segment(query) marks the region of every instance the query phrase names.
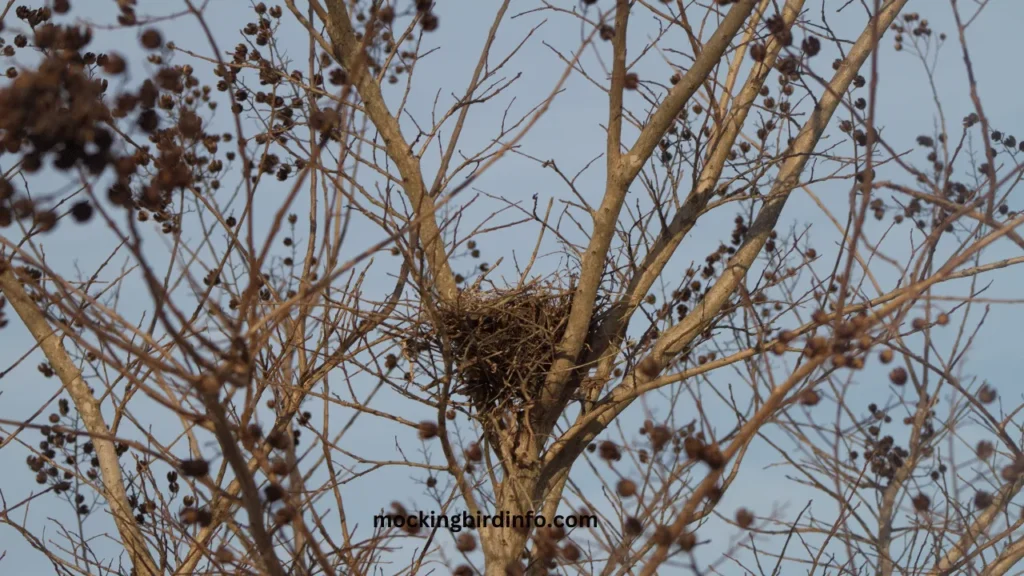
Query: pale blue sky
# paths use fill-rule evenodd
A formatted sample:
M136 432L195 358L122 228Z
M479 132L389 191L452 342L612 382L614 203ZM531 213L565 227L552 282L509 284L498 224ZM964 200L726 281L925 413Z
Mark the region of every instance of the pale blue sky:
M544 42L567 54L578 46L581 27L564 14L538 13L509 18L541 4L534 0L515 0L492 52L502 56L530 30L547 19L507 68L505 78L522 72L520 80L495 101L472 112L460 148L472 153L496 134L506 105L512 118L524 113L548 95L564 68ZM442 28L424 42L440 49L418 63L409 112L426 123L436 95L440 110L465 90L498 5L497 1L443 0L438 4ZM996 128L1024 137L1021 97L1024 81L1013 70L1019 27L1024 20L1024 1L994 0L967 34L986 113ZM554 158L565 173L575 173L604 151L603 125L607 116L606 98L588 81L574 74L545 117L522 142L522 151L538 159ZM888 36L881 51L878 120L883 136L899 150L911 150L916 135L934 133L938 119L920 62L908 52L896 54ZM1011 407L1021 402L1016 379L1019 330L1024 314L1018 307L996 305L984 323L984 340L970 351L966 374L991 381ZM747 468L720 506L725 514L744 504L760 515L785 506L790 518L815 495L784 479L788 470L767 467L779 459L765 444L754 444L746 463ZM373 515L396 499L413 506L424 502L423 473L400 471L373 474L344 486L349 524L360 524L365 537ZM534 193L543 207L549 198L570 199L569 193L552 172L510 153L474 184L473 189L530 205ZM93 222L87 235L65 226L41 240L51 266L71 277L77 267L87 275L114 245L109 233ZM42 360L36 353L0 381L0 419L23 420L57 391L57 379L44 380L34 367ZM952 135L959 132L960 118L972 111L963 63L954 42L943 48L936 80ZM361 455L382 458L396 457L395 444L412 445L412 434L364 417L349 434L346 447ZM838 234L807 195L797 192L788 206L779 229L810 223L815 246L828 263L835 259ZM726 209L694 230L665 275L670 279L726 239L734 211ZM0 526L0 572L24 574L48 574L53 568L12 529ZM497 275L518 276L510 265L513 250L521 261L528 256L536 236L536 226L477 238L486 260L506 259ZM240 39L236 31L253 18L244 0L211 0L206 13L222 51L230 50ZM9 470L0 483L7 504L21 501L38 488L23 461L28 452L18 444L4 443L0 463ZM48 494L32 504L28 526L38 534L61 540L49 518L72 519L67 504ZM856 36L863 23L863 11L833 14L840 0L808 1L813 21L824 11L840 38ZM28 350L29 338L11 311L11 325L0 332L0 369L5 369ZM163 28L166 38L205 55L211 52L193 18L183 18ZM948 1L911 0L907 9L920 12L937 32L954 32ZM876 367L859 374L855 401L884 401L890 389ZM1016 297L1024 276L1018 269L999 271L987 296L994 298ZM343 254L353 256L381 237L380 231L357 219ZM384 393L373 402L376 409L393 410L412 420L429 417L419 406ZM579 190L593 204L603 192L603 162L599 160L579 179ZM847 185L828 184L814 189L841 220L846 213ZM133 32L120 32L112 39L99 34L95 51L113 48L140 59ZM119 304L125 317L140 317L153 303L143 290L129 290ZM641 77L665 82L671 72L659 54L648 54L636 68ZM656 418L684 424L695 416L684 404L670 415L657 395L646 403ZM303 63L307 38L290 21L281 46ZM633 17L631 47L637 47L656 32L649 13ZM177 434L180 424L155 407L148 422L158 436ZM74 0L75 8L95 11L94 19L109 22L115 11L107 0ZM466 211L464 230L497 208L494 202L483 197ZM646 415L638 402L621 418L627 439L637 440L637 425ZM734 532L709 527L715 544L696 553L702 563L721 554L723 537ZM389 291L393 284L384 274L395 270L387 263L374 274L365 291ZM581 465L577 484L599 501L599 485ZM140 2L140 11L177 9L178 1ZM833 55L827 50L814 61L816 72L827 77ZM96 513L87 521L87 532L97 534L110 523ZM255 207L263 223L278 207L275 198ZM1001 244L986 255L985 262L1018 254ZM627 94L627 104L638 115L646 110L637 94ZM467 273L478 263L467 258L453 262L455 271ZM209 69L179 53L173 62L193 64L207 78ZM551 271L562 259L554 255L541 261L540 271ZM921 241L903 226L894 242ZM426 179L432 182L436 156L424 159ZM583 60L595 77L601 72L591 52ZM158 261L161 242L153 235L151 250ZM568 0L554 0L553 5L569 9L578 4ZM374 382L355 379L352 385L370 390ZM909 156L921 165L925 153L915 150ZM726 373L716 376L724 386L736 375ZM464 205L474 192L468 189L455 204ZM822 500L821 514L832 514L831 503ZM30 432L20 436L33 444L40 436ZM13 241L20 239L10 227L2 232ZM227 129L228 115L221 113L216 121ZM430 446L435 463L441 458L438 446ZM10 168L10 157L0 157L0 168ZM348 416L338 409L334 428ZM407 561L413 552L411 547L395 562ZM1024 202L1010 201L1011 209L1024 209ZM0 425L0 436L8 437L10 427ZM20 27L9 15L7 30ZM608 44L597 47L607 61ZM218 453L212 443L206 446L211 457ZM391 98L401 94L395 89L385 90ZM550 252L558 248L550 241L544 245ZM974 3L960 1L965 12Z

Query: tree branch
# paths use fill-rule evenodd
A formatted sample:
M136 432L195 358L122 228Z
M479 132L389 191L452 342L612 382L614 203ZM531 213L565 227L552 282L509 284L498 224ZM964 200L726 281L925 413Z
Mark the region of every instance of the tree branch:
M574 297L564 335L557 348L556 359L549 373L540 397L541 406L549 407L541 416L540 437L544 437L557 419L566 382L588 335L597 292L605 266L605 259L615 233L617 220L628 188L688 100L707 78L729 46L732 39L754 8L755 0L741 0L735 4L703 49L692 67L670 91L638 138L628 154L620 158L617 153L609 157L605 196L594 218L594 227L591 239L583 258L578 288ZM621 93L622 87L614 84L624 82L625 74L619 71L613 73L610 120L616 118L616 105L621 116L621 100L616 100L615 93ZM616 66L625 66L625 29L616 28L616 38L623 37L622 44L617 44L615 60ZM626 16L620 14L628 9L628 3L619 3L616 20L625 23ZM608 138L616 138L616 133L610 130Z
M724 120L724 127L703 168L696 185L691 191L683 205L658 237L638 268L622 298L616 302L607 318L598 329L598 336L592 358L604 357L598 378L610 370L615 355L604 356L609 348L614 349L618 341L623 337L631 317L657 279L716 191L716 187L733 146L742 130L749 112L774 65L782 46L779 42L773 40L767 47L767 52L762 62L755 65L739 94L733 101L733 107ZM783 10L783 17L787 26L791 26L803 7L804 0L789 0Z
M162 573L150 554L147 543L136 523L132 509L127 497L116 449L98 403L84 380L78 367L63 346L58 335L51 327L43 314L30 297L7 263L0 261L0 289L18 314L36 341L73 402L91 438L99 464L104 496L110 505L112 514L123 544L136 571L139 576L156 576Z
M402 134L398 120L390 113L379 86L372 74L368 73L363 45L356 37L348 11L343 0L326 0L327 11L325 22L329 36L334 47L334 56L342 63L361 98L366 112L383 139L389 157L393 160L401 175L404 189L412 203L415 214L420 222L420 242L426 256L436 286L443 301L454 301L458 291L435 215L436 207L425 186L419 161Z
M571 464L590 440L594 438L634 400L632 389L654 380L671 358L687 347L694 338L709 326L729 301L763 247L776 223L792 189L798 184L800 173L846 91L873 48L871 26L878 26L878 30L885 30L892 22L908 0L892 0L885 7L879 17L873 19L852 48L846 60L833 77L815 110L791 145L771 193L750 228L746 239L707 294L682 321L666 331L655 343L651 354L640 363L642 370L635 370L608 394L612 406L597 418L573 427L560 438L557 445L545 458L545 465L551 467L545 474L554 474L559 467Z

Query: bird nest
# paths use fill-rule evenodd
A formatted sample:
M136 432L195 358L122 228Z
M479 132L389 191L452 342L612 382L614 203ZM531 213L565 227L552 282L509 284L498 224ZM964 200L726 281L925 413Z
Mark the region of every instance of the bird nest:
M440 308L439 323L433 331L434 344L440 347L447 341L456 367L457 384L453 392L467 395L479 412L508 411L528 404L540 390L554 361L556 347L565 332L572 300L572 291L553 290L545 286L531 286L512 290L464 291L456 302Z

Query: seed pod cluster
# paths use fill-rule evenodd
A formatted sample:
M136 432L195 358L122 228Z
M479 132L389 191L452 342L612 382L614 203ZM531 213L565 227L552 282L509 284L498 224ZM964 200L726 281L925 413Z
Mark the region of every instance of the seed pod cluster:
M812 316L813 321L820 327L832 330L832 338L812 333L806 340L804 354L809 357L829 356L833 366L837 368L847 368L858 370L864 367L864 353L873 346L874 341L868 332L870 322L866 313L860 312L846 319L835 322L834 317L823 310L818 310Z

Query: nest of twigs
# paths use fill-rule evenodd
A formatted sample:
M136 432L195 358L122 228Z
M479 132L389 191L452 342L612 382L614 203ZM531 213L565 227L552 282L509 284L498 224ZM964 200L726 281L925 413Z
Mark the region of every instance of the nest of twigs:
M544 286L533 285L528 287L509 290L469 290L462 293L456 303L440 308L440 326L434 326L433 334L438 345L446 341L455 360L457 383L454 392L467 395L479 412L507 411L529 403L538 393L555 358L556 345L565 332L571 304L572 292Z

